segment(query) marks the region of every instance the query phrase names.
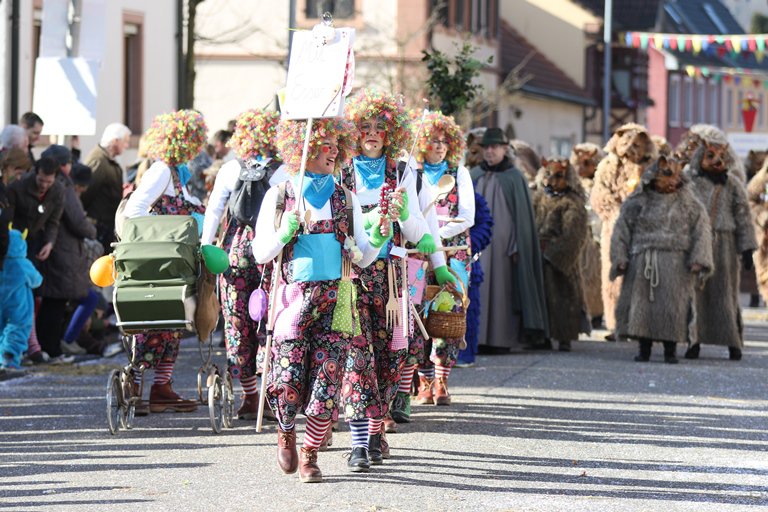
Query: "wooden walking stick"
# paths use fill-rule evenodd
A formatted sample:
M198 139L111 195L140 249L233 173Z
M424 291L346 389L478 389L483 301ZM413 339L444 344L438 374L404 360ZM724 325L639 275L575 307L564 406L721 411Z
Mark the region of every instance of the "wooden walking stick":
M274 325L276 320L276 304L280 279L283 250L281 249L277 257L270 292L267 331L267 335L260 390L260 394L261 398L258 409L256 431L261 433L263 422L263 417L268 378L270 367ZM308 117L299 175L299 190L295 192L296 196L295 209L299 206L303 197L303 183L305 174L313 119ZM305 230L307 226L305 221Z

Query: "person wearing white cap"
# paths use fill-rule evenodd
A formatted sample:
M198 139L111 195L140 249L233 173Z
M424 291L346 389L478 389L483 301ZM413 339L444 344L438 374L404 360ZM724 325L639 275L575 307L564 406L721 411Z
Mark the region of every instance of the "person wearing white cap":
M89 154L85 160L85 164L93 170L91 185L80 197L89 217L95 220L98 240L108 252L110 245L114 240L114 219L117 208L122 198L123 188L123 171L120 165L115 159L129 147L131 131L127 126L120 123L112 123L105 128L99 144Z

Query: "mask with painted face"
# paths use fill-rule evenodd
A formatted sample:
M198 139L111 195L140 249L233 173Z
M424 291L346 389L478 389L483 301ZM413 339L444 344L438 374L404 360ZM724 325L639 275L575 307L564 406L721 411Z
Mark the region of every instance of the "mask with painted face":
M725 144L707 143L704 148L701 163L701 170L708 174L721 175L727 173L728 167L728 146Z
M695 133L688 131L684 135L677 147L676 154L684 165L690 162L695 152L704 143L700 136Z
M569 189L567 175L569 163L567 159L563 158L554 158L550 159L542 158L541 164L544 169L543 179L544 189L547 194L554 196L560 196L566 193Z
M655 191L664 194L668 194L676 192L682 185L682 174L683 166L682 162L674 157L667 157L661 156L657 162L657 169L655 177L653 181L653 187Z
M625 158L631 162L641 164L647 163L651 159L652 153L652 142L646 133L633 130L629 130L622 134L617 142L616 149L618 156Z
M593 178L597 168L598 160L597 149L588 150L574 149L578 164L577 170L580 177L589 179Z

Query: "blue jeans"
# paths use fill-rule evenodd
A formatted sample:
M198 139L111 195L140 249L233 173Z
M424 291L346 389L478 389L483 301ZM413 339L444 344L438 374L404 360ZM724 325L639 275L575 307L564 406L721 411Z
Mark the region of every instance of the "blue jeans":
M75 311L64 334L63 339L66 343L70 343L75 342L86 323L96 308L98 301L98 292L91 288L87 296L78 301L78 306Z

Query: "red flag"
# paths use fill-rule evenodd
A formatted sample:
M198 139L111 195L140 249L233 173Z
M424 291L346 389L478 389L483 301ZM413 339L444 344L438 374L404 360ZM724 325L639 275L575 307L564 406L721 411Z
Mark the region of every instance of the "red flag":
M753 107L748 109L742 109L742 115L746 132L751 133L753 129L757 111L757 109Z

